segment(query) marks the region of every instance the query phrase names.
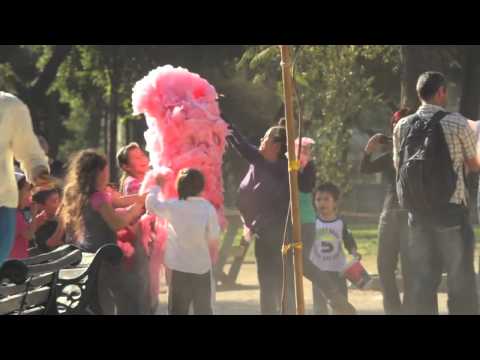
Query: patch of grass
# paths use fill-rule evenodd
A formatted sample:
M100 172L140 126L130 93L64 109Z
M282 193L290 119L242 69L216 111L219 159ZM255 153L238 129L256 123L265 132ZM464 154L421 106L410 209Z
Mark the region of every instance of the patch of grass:
M378 239L378 227L374 224L360 224L358 225L351 225L350 229L357 244L359 252L363 257L362 262L365 267L370 273L374 274L378 273L377 269ZM478 254L480 254L480 242L478 241L480 238L480 225L474 227L475 236L477 240L476 245L475 269L478 269ZM251 245L244 261L251 262L255 261L254 250L254 244ZM238 246L243 235L242 229L239 229L234 242L234 246Z

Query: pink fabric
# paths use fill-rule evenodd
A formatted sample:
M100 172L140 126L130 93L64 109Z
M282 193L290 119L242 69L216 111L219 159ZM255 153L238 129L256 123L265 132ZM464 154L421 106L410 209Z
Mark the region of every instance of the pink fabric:
M174 185L178 172L184 168L194 168L200 170L205 178L205 189L202 195L212 203L216 208L220 224L225 227L222 169L222 161L225 150L228 126L221 117L215 88L197 74L192 73L185 69L167 65L154 70L136 84L133 90L132 101L135 115L144 114L149 128L144 134L153 170L146 174L140 190L140 194L147 192L155 183L154 179L158 173L164 174L165 182L160 198L165 199L179 198ZM167 221L148 215L141 218L142 241L150 250L150 266L152 297L159 296L159 279L167 237Z
M315 144L315 142L312 138L306 137L302 137L302 147L305 146L310 146ZM295 146L298 147L300 140L300 138L297 138L295 141Z
M167 238L167 234L164 230L167 224L165 220L159 219L152 215L144 215L140 220L141 238L143 245L147 252L150 258L149 265L150 289L152 302L155 303L160 291L160 278L164 272L163 261L166 242Z
M178 198L175 187L175 180L179 171L184 168L196 168L204 174L206 184L203 196L215 206L222 226L227 225L224 215L223 202L222 160L225 149L228 127L221 117L215 88L197 74L192 73L182 68L177 68L167 65L156 69L152 71L135 85L132 97L134 114L145 114L148 127L145 136L151 163L155 172L160 171L161 167L170 169L172 174L167 180L164 188L163 195L166 199Z
M28 229L28 225L23 214L20 210L17 210L16 217L16 224L15 241L14 246L10 254L10 259L23 259L28 258L28 249L29 243L27 239L22 235Z
M122 251L124 255L124 263L126 268L130 270L133 264L133 257L135 250L134 244L136 240L136 235L134 231L130 228L125 228L117 232L117 245Z
M112 200L111 193L105 191L103 192L96 192L92 195L90 199L92 208L96 211L98 211L101 206L105 203L110 204L112 203Z
M160 291L160 278L164 270L163 264L164 254L164 245L160 242L154 242L153 245L152 250L150 254L150 262L149 266L150 276L150 290L152 299L158 298Z
M312 148L311 148L315 143L316 142L312 139L307 137L302 137L302 145L299 159L302 169L311 161L312 157L312 152L311 154ZM298 159L298 147L300 142L300 138L295 139L295 152Z
M124 186L124 195L133 195L138 194L142 183L137 179L133 177L129 176L125 179Z

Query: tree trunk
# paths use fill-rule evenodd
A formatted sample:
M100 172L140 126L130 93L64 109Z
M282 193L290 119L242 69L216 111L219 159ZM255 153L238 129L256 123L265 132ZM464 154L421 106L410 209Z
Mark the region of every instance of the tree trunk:
M466 51L463 67L463 80L462 93L459 112L468 118L474 120L478 119L480 98L480 46L465 46L465 53Z
M35 132L43 134L47 134L51 118L48 109L48 91L55 79L59 68L68 55L73 45L58 45L54 48L52 56L40 75L37 78L31 87L24 87L22 85L19 89L20 98L29 106L31 112L33 125Z
M52 55L49 61L40 75L35 82L31 90L34 95L39 94L45 94L55 79L59 68L68 55L73 45L57 45L54 50Z
M118 118L118 87L120 82L119 79L119 67L118 50L115 45L112 50L112 67L110 73L110 79L111 89L109 111L108 142L108 157L110 165L110 173L111 181L114 182L117 180L117 175L118 173L116 163L117 140Z
M146 144L145 136L144 135L147 129L146 121L142 119L143 120L132 120L128 122L130 122L131 130L131 141L136 142L143 148L145 148Z
M106 155L108 155L108 138L109 130L108 132L109 126L109 119L110 115L108 109L106 109L103 115L102 122L102 142L103 150Z
M128 120L123 123L124 128L124 138L125 144L129 144L131 141L131 122L132 121Z
M410 108L412 110L416 110L420 104L416 90L416 86L419 76L426 71L444 71L444 65L440 52L442 49L436 46L422 45L401 45L401 60L402 64L401 83L401 106Z
M90 118L88 127L86 131L88 146L92 148L99 148L101 140L100 142L101 137L100 137L102 130L102 115L104 112L102 106L102 101L97 101L94 108L91 108L90 113Z
M62 124L63 119L65 119L66 115L64 107L60 102L60 97L58 93L53 93L48 96L45 99L44 107L46 111L47 118L48 123L43 123L48 126L46 126L42 134L47 139L49 146L49 153L48 155L52 158L56 158L59 148L61 141L65 138L66 134L66 130Z

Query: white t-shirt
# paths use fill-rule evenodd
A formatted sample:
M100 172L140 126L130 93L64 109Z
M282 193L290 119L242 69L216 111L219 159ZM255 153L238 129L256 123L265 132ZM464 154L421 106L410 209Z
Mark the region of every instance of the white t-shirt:
M339 219L329 222L317 218L316 223L316 236L310 255L310 259L314 265L323 271L340 272L344 270L347 264L346 256L343 247L344 243L347 248L351 248L356 247L354 240L343 221L344 220Z
M212 204L204 198L196 197L191 197L186 200L176 200L162 201L158 200L158 195L160 191L160 187L154 187L146 199L146 207L148 211L162 218L168 219L170 229L166 245L165 258L165 265L170 269L193 274L204 274L212 269L212 264L209 251L209 242L218 242L220 236L220 229L217 214Z

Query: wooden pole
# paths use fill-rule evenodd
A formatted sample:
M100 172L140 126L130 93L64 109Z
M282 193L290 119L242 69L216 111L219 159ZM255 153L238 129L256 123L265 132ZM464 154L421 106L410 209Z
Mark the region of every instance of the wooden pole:
M293 96L292 75L291 63L288 45L280 45L281 50L283 83L284 92L288 151L289 165L290 201L291 207L291 216L293 232L293 242L295 278L295 289L296 297L297 315L304 315L305 311L303 281L303 267L300 214L298 190L299 192L298 181L298 172L300 168L295 152L295 146L294 142L296 136L294 122Z

